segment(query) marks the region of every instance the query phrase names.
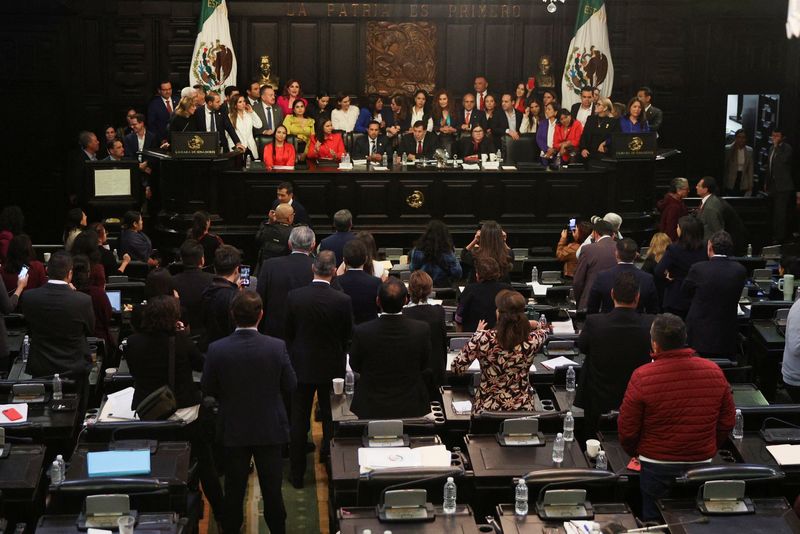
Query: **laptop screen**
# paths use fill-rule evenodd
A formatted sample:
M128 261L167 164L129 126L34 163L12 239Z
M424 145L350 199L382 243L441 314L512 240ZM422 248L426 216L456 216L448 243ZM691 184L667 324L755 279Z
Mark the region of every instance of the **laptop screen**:
M110 302L112 309L115 313L122 313L121 290L107 290L106 294Z

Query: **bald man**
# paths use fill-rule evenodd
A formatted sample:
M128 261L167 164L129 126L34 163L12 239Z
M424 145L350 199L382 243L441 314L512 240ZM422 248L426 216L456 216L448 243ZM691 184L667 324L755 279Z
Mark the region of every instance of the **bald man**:
M273 257L284 256L290 254L288 243L289 236L293 227L294 219L294 209L289 203L281 203L275 209L270 211L269 218L261 223L260 227L256 235L256 243L259 247L259 253L260 263L264 262L268 259Z

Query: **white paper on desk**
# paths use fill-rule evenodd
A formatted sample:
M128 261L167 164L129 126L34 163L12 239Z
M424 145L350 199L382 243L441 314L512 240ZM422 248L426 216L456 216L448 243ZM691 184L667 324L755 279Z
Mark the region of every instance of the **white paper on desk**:
M367 160L365 159L353 159L352 162L355 165L364 166L367 164Z
M746 311L745 310L741 305L737 305L737 316L744 316L746 315Z
M295 167L293 166L287 166L275 165L274 167L273 165L273 170L295 170Z
M114 533L110 530L93 528L89 528L87 532L87 534L112 534Z
M554 321L550 323L552 327L552 333L555 335L560 335L575 334L575 329L571 319L564 321Z
M500 162L496 161L487 161L482 163L483 169L486 170L498 170L500 166Z
M385 166L374 166L373 165L372 170L379 171L385 171L389 170L389 168Z
M513 165L503 165L502 168L502 170L517 170L517 167Z
M767 449L779 465L800 465L800 445L784 444L779 445L770 445L766 446Z
M600 530L599 524L593 521L575 520L562 522L566 534L584 534L587 532L594 532Z
M131 406L135 390L132 386L114 393L109 394L98 417L98 421L112 421L139 420Z
M427 299L428 304L433 305L442 305L443 301L444 300L436 299Z
M463 163L462 165L462 169L465 170L480 170L480 165L476 163Z
M4 404L0 405L0 424L6 424L23 423L27 421L28 417L28 403L20 403L18 404ZM5 416L2 412L8 409L14 408L22 417L21 419L17 419L16 421L12 421Z
M566 366L574 366L578 368L579 364L570 359L563 356L558 357L554 358L541 362L543 366L551 370L554 370L559 367Z
M359 472L364 473L377 469L399 468L406 467L450 467L451 455L444 445L433 445L435 446L421 447L412 449L407 447L373 448L358 448Z
M531 286L533 290L533 294L536 296L546 296L547 290L554 286L550 285L546 285L535 282L527 282L527 285Z
M352 170L353 168L353 164L351 163L339 163L338 169L341 170Z
M453 410L458 414L470 414L472 409L472 404L470 400L463 401L452 401Z

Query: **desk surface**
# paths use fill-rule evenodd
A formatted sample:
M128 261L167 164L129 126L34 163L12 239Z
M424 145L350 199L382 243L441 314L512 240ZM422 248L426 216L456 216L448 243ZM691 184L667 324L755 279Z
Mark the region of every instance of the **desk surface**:
M784 498L752 499L756 514L721 516L705 516L709 521L704 524L690 524L670 527L670 534L728 534L732 533L765 534L788 534L800 532L800 520ZM690 521L699 519L704 516L697 510L695 502L687 500L662 500L658 502L663 517L666 523L673 523Z
M636 471L627 468L632 456L625 452L619 441L616 433L607 432L603 432L602 449L605 451L610 470L621 476L638 477L640 473ZM718 451L712 460L711 464L716 465L728 465L736 462L728 450Z
M503 534L541 534L546 529L555 529L559 533L565 532L562 521L546 521L541 519L531 507L527 516L522 519L517 518L514 512L514 505L502 504L497 507ZM595 515L593 520L598 523L602 529L613 524L621 525L627 529L637 528L636 519L625 504L593 504Z
M454 409L453 402L468 401L472 401L472 398L467 387L451 386L444 386L439 389L442 396L442 407L445 414L446 423L449 427L452 422L460 427L465 425L467 428L471 418L471 413L457 413ZM535 388L534 407L534 411L543 415L549 414L557 411L557 406L553 405L544 406L542 400L553 402L555 398L555 394L552 389L545 386L540 386Z
M40 481L45 454L45 445L26 445L12 444L9 456L0 460L0 487L4 500L29 500L33 498Z
M758 320L752 322L756 340L762 342L768 350L783 350L785 343L785 337L780 333L775 325L772 321Z
M20 423L4 423L0 424L10 435L18 435L26 433L30 429L41 429L44 438L61 439L71 438L77 425L78 413L77 407L79 403L78 395L72 394L64 394L64 399L74 401L75 410L55 411L50 408L50 402L38 403L28 403L28 421Z
M351 507L339 509L337 513L341 534L361 534L365 529L369 529L375 534L379 534L389 529L392 533L457 533L470 534L479 532L472 513L469 507L459 505L454 515L444 515L441 507L435 506L436 517L433 522L381 523L376 516L375 507Z
M800 475L800 465L790 466L780 466L771 454L766 448L767 444L758 432L745 432L744 436L741 440L729 439L738 454L742 459L744 463L766 465L779 468L784 471L788 476L790 474L795 476Z
M476 478L500 478L519 477L531 471L550 469L558 467L552 460L553 443L555 436L545 434L546 442L544 446L522 447L504 447L500 445L494 435L466 435L465 441L472 468ZM572 468L588 468L588 464L575 440L565 446L564 459L560 466Z
M335 482L340 481L354 481L358 479L360 475L360 470L358 462L358 449L362 447L362 439L360 438L332 438L330 446L331 480ZM410 447L413 448L440 444L441 442L438 436L427 436L423 437L410 437Z
M151 454L151 475L140 475L144 478L153 478L168 481L174 485L187 483L189 474L190 454L190 445L186 442L162 442L158 444L155 454ZM87 453L92 452L106 451L110 450L110 443L84 443L77 446L71 458L65 477L65 481L88 479L87 464ZM124 448L125 442L116 442L116 446ZM131 446L130 449L142 447Z
M184 531L185 520L178 520L175 513L141 513L138 517L134 533L151 534L157 533L172 534L178 534ZM36 527L36 534L85 534L86 531L77 530L77 515L45 515L40 518Z

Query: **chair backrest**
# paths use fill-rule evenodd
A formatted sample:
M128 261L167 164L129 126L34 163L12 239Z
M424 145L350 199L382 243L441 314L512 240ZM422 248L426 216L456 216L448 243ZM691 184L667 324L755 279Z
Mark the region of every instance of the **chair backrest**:
M450 154L452 155L456 141L455 136L448 134L439 134L439 138L440 146Z
M255 137L256 146L258 153L258 159L261 159L264 151L264 148L273 141L274 137L272 136L259 135Z
M512 139L508 136L504 136L506 151L505 162L511 164L515 164L519 162L534 162L538 160L538 150L535 142L535 138L528 136L523 136L516 140Z
M345 142L345 146L348 152L352 153L353 150L358 139L365 136L366 134L358 132L349 132L347 135L347 139Z

